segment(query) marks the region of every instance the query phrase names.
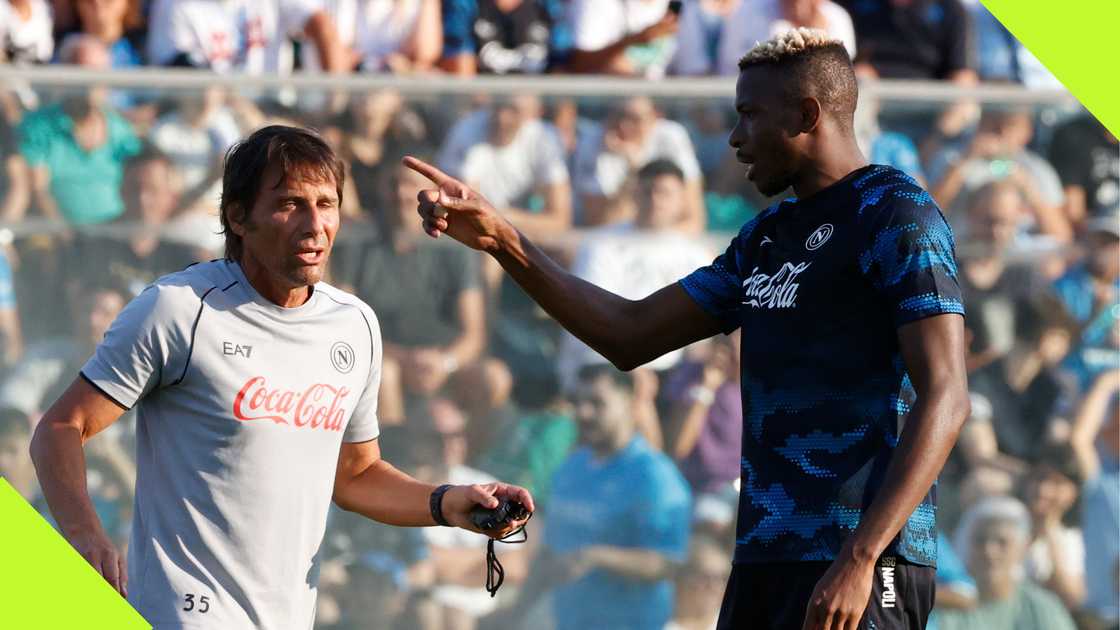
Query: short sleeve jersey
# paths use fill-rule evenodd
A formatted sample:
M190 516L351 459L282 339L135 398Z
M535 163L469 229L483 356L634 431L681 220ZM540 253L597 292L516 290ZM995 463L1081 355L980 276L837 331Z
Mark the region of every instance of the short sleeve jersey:
M903 172L876 164L858 170L807 199L782 201L746 224L722 256L680 281L687 293L729 332L742 328L741 384L744 416L742 478L735 559L739 563L833 560L881 485L915 395L901 356L896 328L919 319L946 313L963 314L951 229L928 193ZM915 564L935 565L935 491L931 489L887 550Z
M137 483L128 562L130 603L155 627L270 628L312 628L318 580L319 549L324 534L341 443L368 441L379 436L376 409L382 351L378 326L372 310L356 298L323 283L317 284L306 304L284 309L262 298L246 280L238 264L226 260L195 265L157 281L126 306L81 371L82 377L124 408L137 407Z

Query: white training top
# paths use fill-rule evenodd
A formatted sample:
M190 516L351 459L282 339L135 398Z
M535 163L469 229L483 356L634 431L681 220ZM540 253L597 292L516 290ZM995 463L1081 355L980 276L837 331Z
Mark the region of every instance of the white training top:
M266 300L251 287L237 263L223 260L200 264L161 278L126 306L81 372L84 378L123 407L137 406L137 481L134 514L128 557L130 603L156 628L273 629L312 628L314 618L319 557L341 443L368 441L379 436L376 408L382 356L381 334L373 311L356 297L319 282L304 305L286 309Z

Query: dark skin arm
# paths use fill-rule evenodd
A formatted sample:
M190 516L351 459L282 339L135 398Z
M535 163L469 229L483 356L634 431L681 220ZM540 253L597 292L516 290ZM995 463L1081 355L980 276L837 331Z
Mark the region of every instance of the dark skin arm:
M953 313L926 318L903 326L898 331L901 352L918 397L908 419L885 475L885 482L829 569L818 583L810 599L803 628L807 630L855 630L868 604L876 561L930 489L945 461L969 412L969 403L964 356L964 335L963 318Z
M426 176L437 187L420 192L418 209L427 233L435 238L444 233L473 248L489 253L520 286L553 318L574 335L622 370L631 370L671 351L721 332L717 322L697 305L678 284L669 285L641 300L628 300L570 274L546 255L507 221L477 192L425 162L410 157L405 159L405 165Z

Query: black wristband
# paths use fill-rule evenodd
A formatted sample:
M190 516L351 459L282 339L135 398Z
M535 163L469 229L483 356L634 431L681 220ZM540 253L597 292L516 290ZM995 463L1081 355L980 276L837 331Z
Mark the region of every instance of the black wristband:
M436 524L442 526L448 526L450 525L444 516L442 510L442 502L443 496L447 491L453 487L452 484L444 484L435 489L430 496L429 504L431 515Z

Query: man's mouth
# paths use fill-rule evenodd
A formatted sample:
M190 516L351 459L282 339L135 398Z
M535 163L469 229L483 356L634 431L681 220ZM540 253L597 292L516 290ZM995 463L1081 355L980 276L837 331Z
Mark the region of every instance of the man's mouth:
M309 265L316 265L321 263L325 254L325 250L320 248L314 248L312 249L301 249L297 251L296 256L302 263Z

